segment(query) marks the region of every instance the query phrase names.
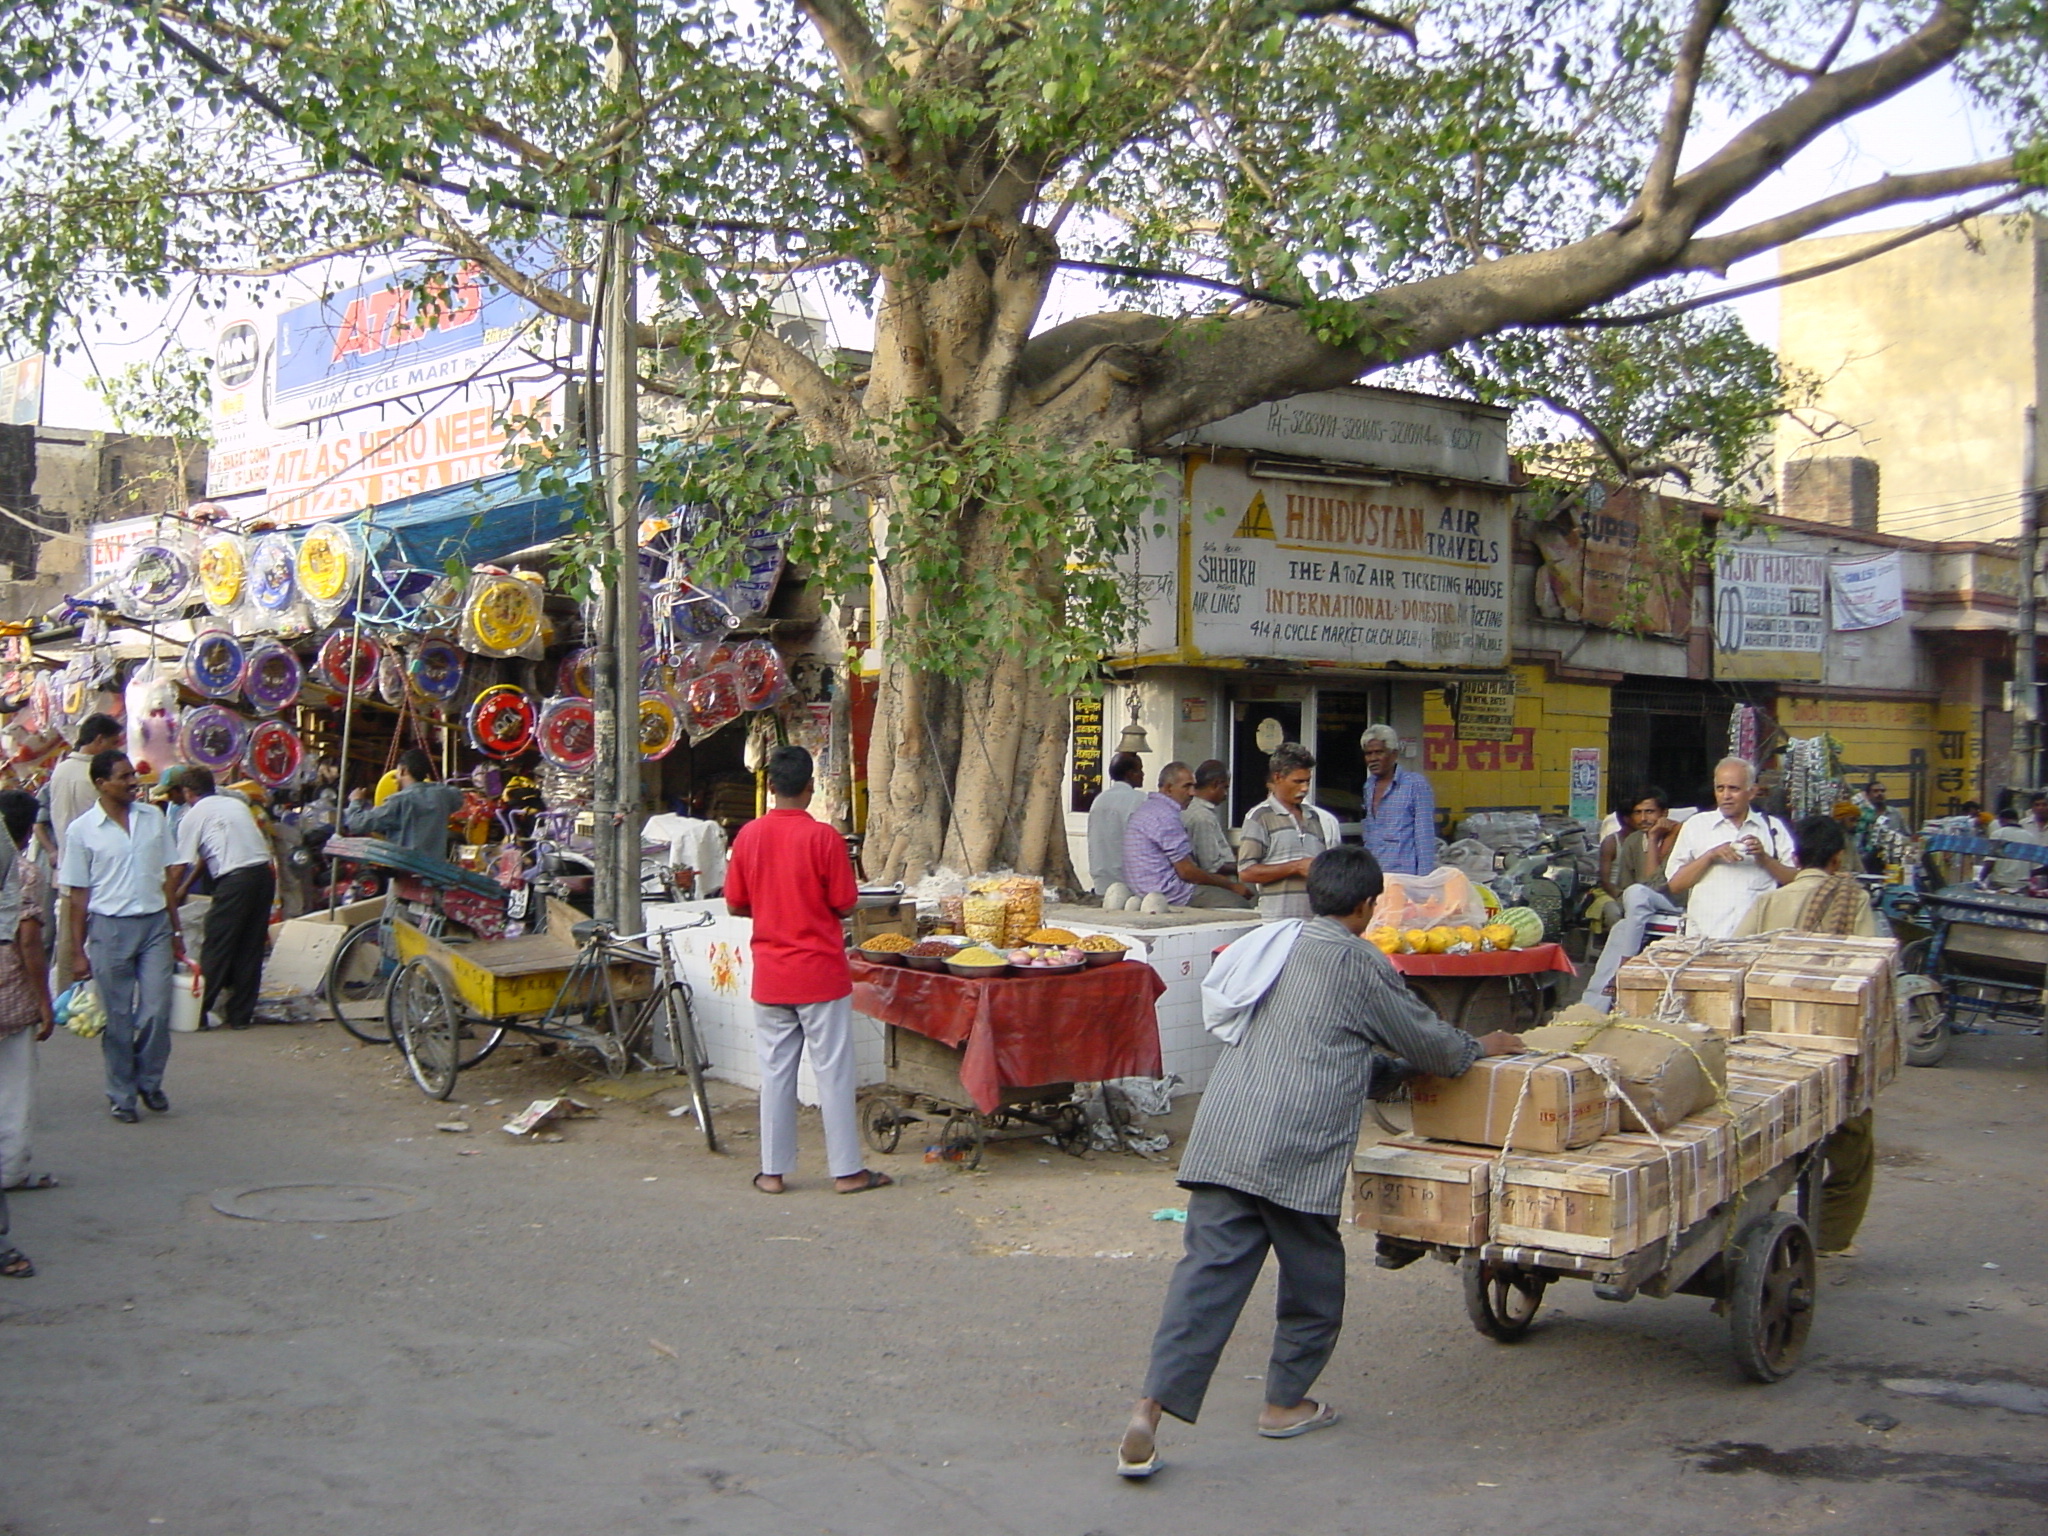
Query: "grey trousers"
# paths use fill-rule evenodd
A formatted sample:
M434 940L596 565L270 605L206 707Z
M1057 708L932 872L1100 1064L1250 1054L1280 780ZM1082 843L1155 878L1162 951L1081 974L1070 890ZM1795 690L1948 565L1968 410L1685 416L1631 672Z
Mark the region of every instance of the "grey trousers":
M781 1176L794 1171L797 1148L798 1077L801 1054L808 1051L820 1098L819 1106L825 1134L828 1170L835 1179L861 1173L864 1165L856 1110L857 1074L851 1024L851 995L827 1001L800 1005L755 1004L756 1038L763 1079L759 1105L762 1173Z
M23 1182L29 1175L39 1049L32 1026L0 1038L0 1190Z
M1582 1001L1601 1008L1611 1007L1614 981L1620 967L1646 947L1648 921L1652 916L1677 913L1683 910L1663 893L1648 885L1634 884L1624 890L1622 900L1623 917L1610 928L1593 974L1584 991Z
M1276 1324L1265 1382L1265 1401L1274 1406L1291 1407L1304 1399L1328 1361L1341 1330L1345 1296L1345 1258L1337 1217L1300 1212L1221 1185L1190 1185L1184 1254L1173 1273L1153 1346L1144 1395L1158 1401L1166 1412L1189 1423L1196 1421L1214 1370L1271 1248L1279 1260Z
M135 918L89 914L86 946L95 984L106 1012L106 1029L101 1037L107 1096L114 1105L134 1108L137 1089L160 1090L171 1045L170 1020L173 970L170 919L163 911Z

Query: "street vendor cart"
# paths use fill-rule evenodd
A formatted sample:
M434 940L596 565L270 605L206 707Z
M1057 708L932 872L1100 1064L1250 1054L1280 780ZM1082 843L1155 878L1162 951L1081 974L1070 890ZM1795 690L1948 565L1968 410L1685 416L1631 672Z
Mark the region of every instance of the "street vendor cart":
M862 1110L863 1137L878 1152L894 1152L905 1127L932 1118L944 1121L939 1145L974 1168L991 1140L1049 1136L1076 1155L1086 1146L1087 1126L1073 1093L1076 1083L1161 1075L1162 1061L1155 1004L1166 985L1148 965L1127 961L1063 974L971 979L856 958L852 962L854 1008L886 1026L887 1082L865 1095Z
M1929 938L1908 948L1902 964L1925 974L1942 989L1941 1022L1947 1028L1966 1027L1976 1021L2016 1024L2024 1028L2040 1028L2048 1011L2048 897L2025 891L1997 891L1966 881L1918 893L1916 919L1929 930ZM1997 858L2033 863L2044 856L2040 846L1945 833L1928 839L1929 851L1959 855L1973 862Z
M1524 948L1456 954L1394 953L1387 957L1412 990L1445 1021L1476 1035L1529 1028L1547 1011L1546 978L1577 973L1561 944L1542 943Z
M717 1147L704 1078L706 1064L686 984L673 965L668 941L675 929L625 937L549 895L526 907L526 931L507 937L506 889L470 871L373 838L332 838L327 853L388 871L393 876L383 913L346 936L335 960L355 956L343 982L376 968L386 1027L420 1089L435 1099L449 1098L459 1071L479 1063L511 1032L584 1051L616 1077L634 1065L671 1065L688 1080L694 1113L712 1151ZM367 1022L358 1017L352 1026L360 1036Z

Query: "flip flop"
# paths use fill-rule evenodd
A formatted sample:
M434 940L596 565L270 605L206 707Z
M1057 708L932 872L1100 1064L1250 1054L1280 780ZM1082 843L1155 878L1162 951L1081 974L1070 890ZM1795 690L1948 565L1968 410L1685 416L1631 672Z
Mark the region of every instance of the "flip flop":
M53 1175L45 1173L26 1178L20 1182L6 1187L6 1193L16 1193L26 1191L51 1189L60 1187L60 1181Z
M1141 1461L1131 1461L1126 1456L1121 1438L1117 1448L1117 1472L1120 1477L1131 1480L1142 1480L1152 1477L1162 1465L1155 1440L1147 1457Z
M1325 1401L1317 1405L1317 1411L1308 1418L1283 1428L1272 1429L1261 1427L1257 1432L1261 1437L1273 1439L1284 1439L1297 1437L1333 1425L1339 1421L1340 1415Z
M863 1168L858 1175L863 1179L863 1183L847 1188L838 1188L835 1192L845 1195L855 1194L892 1185L896 1182L887 1174Z
M787 1193L787 1185L785 1180L782 1188L772 1189L768 1188L761 1182L765 1179L783 1177L762 1172L753 1176L753 1185L756 1190L766 1195L777 1196Z
M36 1271L34 1265L21 1250L10 1247L0 1251L0 1278L23 1279L34 1277Z

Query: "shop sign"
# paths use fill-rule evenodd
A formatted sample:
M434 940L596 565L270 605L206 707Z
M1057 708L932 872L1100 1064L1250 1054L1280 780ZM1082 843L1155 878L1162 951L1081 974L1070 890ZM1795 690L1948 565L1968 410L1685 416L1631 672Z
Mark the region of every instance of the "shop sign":
M1464 741L1506 741L1513 733L1517 692L1515 678L1511 675L1501 679L1476 679L1456 684L1452 706L1457 738Z
M1693 577L1671 549L1675 536L1698 529L1698 514L1685 504L1637 487L1611 487L1593 482L1534 530L1531 538L1543 561L1535 586L1536 608L1543 617L1618 631L1682 638L1690 631Z
M1759 544L1734 546L1723 551L1715 561L1715 673L1716 678L1821 681L1827 628L1825 609L1829 562L1826 556L1782 550Z
M1835 630L1850 631L1880 627L1905 616L1902 556L1896 551L1862 559L1833 561L1828 569Z
M480 267L465 263L451 271L412 268L323 297L283 313L277 320L270 422L277 425L301 423L355 408L434 390L457 389L485 373L500 373L526 366L529 360L514 343L519 331L537 316L531 304L486 279Z
M1085 812L1103 786L1104 763L1103 748L1103 701L1098 697L1077 696L1072 702L1071 742L1070 811Z
M22 359L0 362L0 425L40 425L46 360L40 353Z
M1600 820L1601 749L1592 746L1570 749L1568 816L1591 827Z
M458 486L508 470L510 452L526 436L508 424L519 417L551 418L554 406L553 392L493 401L474 390L417 418L361 413L317 424L309 435L283 435L267 443L247 442L237 452L234 472L240 489L265 491L264 515L283 526L295 526L348 514L415 494ZM236 495L209 465L209 495L218 499Z
M1188 608L1181 649L1197 657L1253 660L1271 658L1365 666L1501 669L1508 660L1509 510L1504 492L1405 484L1371 486L1250 476L1239 466L1207 463L1197 466L1190 484Z
M1311 393L1263 405L1191 431L1185 441L1324 462L1366 465L1383 470L1440 476L1498 486L1510 485L1506 429L1509 413L1499 408L1365 387Z
M89 525L87 558L89 582L95 583L118 574L128 554L148 539L159 526L161 520L154 515Z

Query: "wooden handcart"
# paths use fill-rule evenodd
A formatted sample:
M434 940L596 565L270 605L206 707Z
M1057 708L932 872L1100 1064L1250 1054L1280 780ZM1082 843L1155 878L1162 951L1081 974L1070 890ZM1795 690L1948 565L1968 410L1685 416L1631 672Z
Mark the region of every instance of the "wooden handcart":
M1760 1177L1677 1235L1611 1260L1493 1242L1467 1247L1377 1235L1376 1264L1396 1270L1427 1256L1458 1266L1467 1313L1478 1332L1500 1343L1514 1343L1528 1333L1549 1284L1562 1279L1587 1280L1601 1299L1617 1301L1682 1294L1710 1297L1727 1314L1736 1362L1750 1378L1769 1384L1796 1370L1809 1331L1817 1298L1815 1241L1825 1141L1814 1143ZM1778 1209L1785 1196L1796 1193L1796 1212Z
M1074 1082L1002 1088L999 1107L987 1114L977 1108L963 1087L960 1074L965 1047L949 1046L907 1028L885 1025L885 1083L865 1092L860 1106L863 1138L873 1150L886 1154L897 1151L905 1128L933 1121L941 1123L936 1143L941 1156L975 1170L982 1167L986 1145L994 1141L1048 1138L1068 1154L1078 1156L1087 1148L1089 1132L1084 1109L1074 1099ZM1122 1096L1109 1089L1105 1094L1105 1107Z

